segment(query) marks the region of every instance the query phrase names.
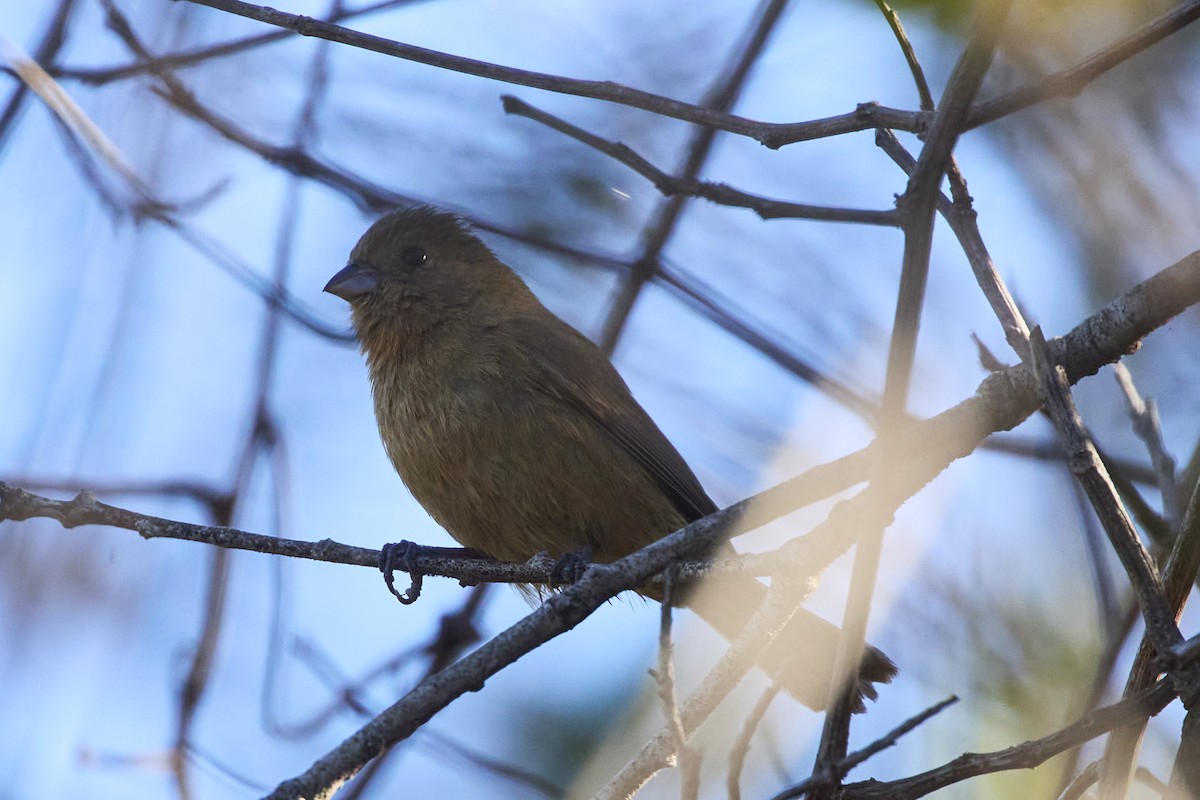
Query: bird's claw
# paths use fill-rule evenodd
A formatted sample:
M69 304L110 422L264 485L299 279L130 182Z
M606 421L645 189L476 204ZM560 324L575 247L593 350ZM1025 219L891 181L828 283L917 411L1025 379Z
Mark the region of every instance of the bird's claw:
M379 567L384 576L387 587L400 603L407 605L414 603L420 596L423 584L423 574L417 566L417 558L421 552L421 546L406 540L400 542L385 544L380 551ZM410 587L402 594L394 587L394 573L398 569L409 574Z
M550 589L563 585L569 585L578 581L586 572L591 563L594 550L590 547L585 547L565 553L556 560L550 571Z

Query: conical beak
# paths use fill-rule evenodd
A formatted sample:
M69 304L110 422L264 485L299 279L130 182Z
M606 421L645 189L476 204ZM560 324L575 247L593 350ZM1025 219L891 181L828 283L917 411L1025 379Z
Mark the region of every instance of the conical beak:
M336 295L349 302L369 292L376 290L379 285L379 277L377 272L374 268L356 263L351 263L331 277L323 291Z

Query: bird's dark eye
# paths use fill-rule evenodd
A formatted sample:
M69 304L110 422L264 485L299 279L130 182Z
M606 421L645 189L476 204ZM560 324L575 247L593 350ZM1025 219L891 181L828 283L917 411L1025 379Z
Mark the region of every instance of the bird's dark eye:
M428 256L426 250L419 246L411 245L405 247L401 254L402 263L406 266L411 267L416 267L421 265L427 260Z

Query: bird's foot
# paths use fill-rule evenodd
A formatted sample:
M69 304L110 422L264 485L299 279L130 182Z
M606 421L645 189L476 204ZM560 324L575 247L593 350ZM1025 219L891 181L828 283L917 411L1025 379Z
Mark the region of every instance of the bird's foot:
M422 589L424 573L418 566L417 559L422 556L437 558L456 558L494 560L488 554L472 548L424 546L405 540L395 543L385 544L380 551L379 567L384 576L389 591L403 604L411 604L419 598ZM394 588L394 574L396 570L407 573L410 577L410 587L402 595Z
M399 602L406 605L413 603L419 598L423 584L423 573L417 568L417 559L424 549L419 545L407 540L402 540L398 542L385 544L380 551L379 567L384 576L386 586ZM398 569L409 574L410 580L410 587L402 594L394 587L394 572Z
M558 586L574 584L584 575L591 563L594 552L594 547L586 546L575 550L565 553L556 560L550 571L550 588L552 589Z

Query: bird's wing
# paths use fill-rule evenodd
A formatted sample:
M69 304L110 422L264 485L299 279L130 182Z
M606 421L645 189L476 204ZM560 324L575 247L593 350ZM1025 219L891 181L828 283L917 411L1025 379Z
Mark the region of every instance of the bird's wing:
M611 363L596 349L595 345L561 320L548 313L543 317L523 317L509 321L506 326L515 327L516 339L533 357L540 390L574 407L593 421L638 463L654 480L689 522L718 510L686 462L635 399Z

